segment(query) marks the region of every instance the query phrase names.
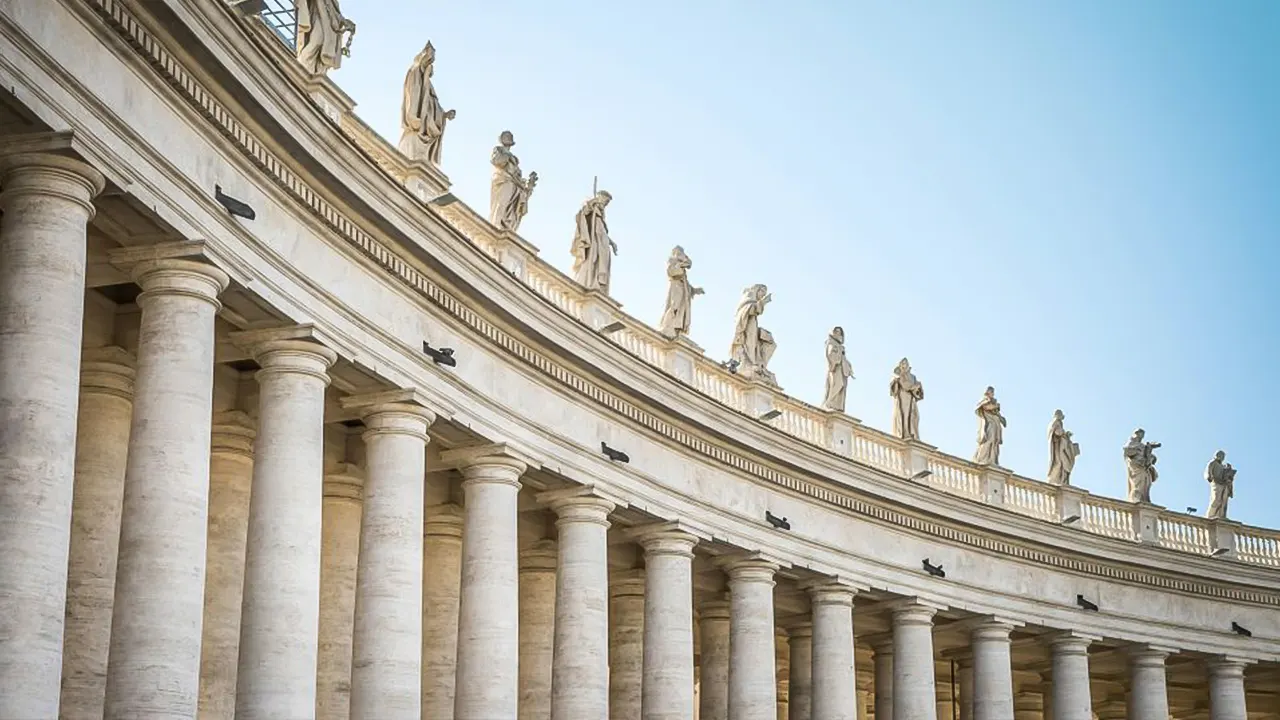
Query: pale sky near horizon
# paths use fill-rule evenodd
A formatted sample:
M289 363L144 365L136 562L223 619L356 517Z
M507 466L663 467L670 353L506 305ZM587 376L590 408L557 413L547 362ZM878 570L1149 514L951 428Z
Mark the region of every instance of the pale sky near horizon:
M775 298L761 322L780 343L771 366L787 392L815 404L822 399L825 339L832 325L843 325L856 378L849 387L848 412L887 431L892 407L887 388L895 361L907 355L923 385L921 439L961 458L973 455L977 427L973 411L986 385L994 385L1008 420L1001 465L1040 479L1047 467L1046 427L1058 407L1082 448L1072 482L1098 494L1123 498L1126 479L1121 449L1136 426L1162 445L1153 500L1174 510L1208 506L1204 466L1220 447L1239 471L1231 516L1251 524L1280 527L1280 488L1276 476L1280 288L1280 3L1258 0L1209 3L1180 0L909 1L897 3L735 0L656 0L650 3L345 0L344 9L360 27L350 57L332 78L358 102L357 114L395 143L404 71L428 39L437 47L435 86L443 104L459 113L446 131L442 164L461 200L487 215L491 149L504 128L514 131L522 167L541 176L521 232L551 264L568 271L574 214L591 189L593 174L614 197L607 216L617 244L612 293L629 312L655 325L666 293L665 260L677 243L693 258L692 281L708 290L694 305L692 338L719 361L727 357L735 307L745 286L765 282Z

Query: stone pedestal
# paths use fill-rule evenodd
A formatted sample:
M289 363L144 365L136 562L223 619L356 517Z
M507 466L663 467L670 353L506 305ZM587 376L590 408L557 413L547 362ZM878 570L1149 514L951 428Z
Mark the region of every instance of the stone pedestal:
M555 616L556 574L558 551L553 541L542 540L520 553L519 584L519 695L518 720L549 720L551 711L551 693Z
M1159 515L1166 508L1148 503L1138 503L1133 505L1132 521L1134 535L1140 543L1156 545L1159 543L1159 532L1158 523Z
M730 602L717 600L703 603L699 618L700 644L699 691L699 709L698 720L728 720L728 685L730 650Z
M234 720L243 583L253 463L254 423L245 412L231 411L217 414L214 419L210 458L209 515L207 538L204 614L202 633L199 709L200 720Z
M294 339L274 339L275 332L241 336L237 341L249 348L262 369L256 375L259 388L259 421L249 519L236 706L237 720L308 717L316 712L324 482L324 395L329 381L327 370L337 360L334 352L318 344Z
M109 654L105 718L193 718L198 705L207 534L214 351L214 321L220 305L216 297L230 282L225 272L187 259L139 262L132 274L141 289L137 376L122 511L119 555Z
M330 470L325 476L323 486L321 560L316 703L316 720L345 720L349 717L352 671L352 647L364 477L364 472L352 464L343 464Z
M446 451L441 456L442 462L456 465L463 474L464 513L454 720L484 720L516 717L518 711L519 613L513 598L518 598L518 540L517 535L519 479L529 464L523 456L503 444Z
M761 559L749 558L727 562L724 567L729 579L731 608L729 688L729 716L734 720L776 720L778 699L775 664L775 637L773 595L775 564Z
M552 680L551 717L555 720L572 720L609 717L609 669L607 531L609 525L608 516L614 507L614 502L574 489L567 498L555 492L556 497L547 501L557 516L558 550Z
M386 393L371 397L344 399L344 407L359 408L367 430L362 435L367 453L356 593L350 717L354 720L420 719L422 700L422 621L425 446L429 440L427 430L436 416L415 402L389 402Z
M124 486L136 364L131 354L116 346L86 350L82 357L79 410L75 459L75 475L67 585L65 637L63 646L60 720L99 720L103 717L106 673Z
M86 258L86 226L94 214L93 198L104 188L104 176L88 165L68 158L37 153L0 156L0 301L0 426L0 559L0 689L0 717L52 717L58 714L68 559L71 532Z
M452 720L454 709L458 616L461 576L461 549L463 516L460 506L448 504L428 507L424 529L422 627L422 700L421 717ZM525 603L523 594L519 605L523 612Z

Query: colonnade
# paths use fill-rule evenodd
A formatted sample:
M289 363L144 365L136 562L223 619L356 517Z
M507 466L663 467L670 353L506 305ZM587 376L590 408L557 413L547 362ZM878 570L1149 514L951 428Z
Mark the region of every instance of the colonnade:
M641 523L624 532L642 551L643 569L609 573L610 524L623 500L588 485L540 492L534 502L555 515L556 536L521 547L518 531L522 480L531 460L504 443L445 450L439 460L462 474L462 502L428 495L423 482L433 409L407 388L342 398L342 407L363 422L363 463L325 467L325 396L337 355L296 328L233 333L230 339L256 360L257 412L214 411L214 321L229 276L197 256L157 253L126 268L140 289L137 350L109 347L81 351L87 225L104 178L87 164L61 156L29 154L0 159L0 474L0 717L216 718L501 719L776 720L779 707L775 591L781 560L717 544L714 556L728 589L695 602L694 557L708 539L675 522ZM893 618L889 634L858 640L874 647L874 707L859 699L854 649L861 588L834 578L811 578L804 583L810 612L791 626L787 710L790 720L857 720L862 717L937 720L934 633L939 606L913 598L874 603ZM1020 623L1001 617L967 618L969 672L961 673L961 716L977 720L1012 720L1016 715L1010 638ZM1098 639L1070 632L1046 637L1053 672L1044 715L1060 720L1091 719L1089 645ZM1168 720L1164 647L1130 648L1129 720ZM1222 657L1208 664L1213 720L1245 720L1244 660Z

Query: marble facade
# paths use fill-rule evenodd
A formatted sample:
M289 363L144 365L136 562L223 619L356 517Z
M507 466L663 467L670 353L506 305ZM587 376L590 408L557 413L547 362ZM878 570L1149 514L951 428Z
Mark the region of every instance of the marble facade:
M1272 531L1216 521L1204 543L1235 537L1223 553L1195 552L1162 536L1169 521L1152 506L1135 506L1111 534L1077 528L1086 494L1064 484L1043 517L1014 510L1023 478L941 454L912 438L879 440L902 454L891 469L836 447L840 427L865 445L866 431L835 413L828 446L805 445L777 427L719 406L704 389L616 347L529 293L509 269L537 265L536 250L490 230L484 247L414 193L415 181L441 196L449 186L437 169L385 153L382 168L354 148L375 141L347 109L336 125L318 97L342 99L327 78L309 78L259 21L212 2L160 17L116 0L56 0L0 7L0 338L0 709L0 718L314 718L751 720L1091 718L1253 720L1280 715L1280 586ZM180 47L176 16L201 27L201 41L225 54L260 105L235 105ZM278 156L253 112L266 112L361 202L330 195L295 159ZM953 479L946 466L976 473L983 502L940 491L917 470ZM256 209L255 220L232 217L213 198L214 184ZM521 328L489 316L481 300L530 308ZM769 383L745 386L775 407L797 407ZM456 367L439 366L419 349L451 347ZM630 456L625 464L600 453L601 442ZM448 283L419 253L454 271ZM555 362L571 347L582 363ZM921 557L946 573L922 572Z

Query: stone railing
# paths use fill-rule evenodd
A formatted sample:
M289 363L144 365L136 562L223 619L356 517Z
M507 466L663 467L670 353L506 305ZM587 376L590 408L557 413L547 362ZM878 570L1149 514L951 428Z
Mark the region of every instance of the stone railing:
M780 388L743 379L706 355L702 349L686 338L672 339L623 311L619 303L596 292L589 292L540 257L537 247L515 234L499 231L470 207L447 194L448 179L437 169L406 161L397 150L356 117L336 86L331 90L310 88L310 94L347 137L424 203L431 203L446 221L519 280L552 305L606 337L631 354L732 410L760 420L781 432L864 465L928 485L949 494L999 506L1022 515L1068 526L1097 535L1203 555L1227 556L1252 564L1280 567L1280 531L1246 527L1231 521L1214 521L1144 505L1100 497L1071 486L1058 486L1013 474L1003 468L979 466L919 442L905 441L869 427L852 417L815 407L785 394Z

